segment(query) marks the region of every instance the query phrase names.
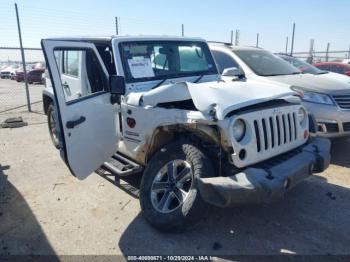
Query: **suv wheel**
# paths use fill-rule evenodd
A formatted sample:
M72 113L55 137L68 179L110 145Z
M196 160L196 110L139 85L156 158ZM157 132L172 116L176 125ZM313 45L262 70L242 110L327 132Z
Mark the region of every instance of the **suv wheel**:
M158 153L156 153L149 163L142 177L140 193L140 200L141 208L145 217L151 225L162 231L175 231L183 228L198 221L200 218L205 216L208 206L202 199L198 190L197 183L197 178L213 176L213 169L209 158L205 155L203 151L189 141L174 143L161 149Z
M58 150L59 146L59 142L57 134L57 121L56 121L54 105L52 104L53 103L49 104L47 112L48 124L49 131L51 139L54 145Z

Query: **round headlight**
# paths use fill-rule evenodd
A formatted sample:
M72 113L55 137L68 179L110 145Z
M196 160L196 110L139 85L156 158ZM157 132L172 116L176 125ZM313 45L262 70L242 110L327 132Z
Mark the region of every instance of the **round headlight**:
M233 136L238 142L242 140L245 134L246 129L244 121L240 119L239 119L235 121L232 128Z
M305 109L301 107L298 112L298 116L299 122L301 125L305 119L307 115L307 114Z

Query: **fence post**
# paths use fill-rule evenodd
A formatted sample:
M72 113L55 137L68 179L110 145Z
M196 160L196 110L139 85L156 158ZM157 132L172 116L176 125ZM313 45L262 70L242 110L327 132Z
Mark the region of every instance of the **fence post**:
M330 43L327 43L326 56L326 62L328 62L329 58L329 51Z
M314 43L314 39L311 39L310 42L309 57L307 58L307 62L311 64L313 63L313 59Z
M286 55L288 52L288 40L289 40L287 35L286 40L285 53Z
M233 30L231 30L231 39L230 42L232 46L233 43Z
M18 10L17 5L15 2L15 7L17 22L19 38L20 46L22 61L24 78L26 94L27 99L27 103L28 111L31 112L30 96L29 91L27 77L26 67L25 56L22 42L21 29L20 24Z
M235 45L238 46L239 44L239 30L236 30L235 39Z
M181 34L183 38L184 36L184 25L183 23L181 27L182 34Z
M295 23L293 23L292 39L291 42L291 50L290 55L293 55L294 44L295 30Z
M116 35L119 35L119 28L118 17L115 17L115 21L116 31Z

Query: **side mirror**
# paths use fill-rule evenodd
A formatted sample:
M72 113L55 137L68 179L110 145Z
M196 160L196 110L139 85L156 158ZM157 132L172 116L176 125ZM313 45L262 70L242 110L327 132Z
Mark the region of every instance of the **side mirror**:
M109 79L109 83L111 95L111 104L120 103L120 96L125 94L125 88L126 90L125 84L125 80L123 76L111 75Z
M111 94L116 95L121 95L125 94L125 89L126 89L125 85L125 81L123 76L111 75L109 81L110 86L110 90Z
M224 69L222 73L222 76L232 76L230 77L238 76L242 75L240 71L237 67L231 67Z

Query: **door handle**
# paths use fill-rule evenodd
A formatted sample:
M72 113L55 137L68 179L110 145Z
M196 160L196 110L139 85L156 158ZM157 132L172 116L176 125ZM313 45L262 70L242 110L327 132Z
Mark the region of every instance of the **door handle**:
M67 82L63 83L62 85L65 89L69 89L69 86Z
M85 122L86 118L83 116L80 117L80 118L76 120L68 121L66 123L66 127L69 129L71 129L80 124L84 122Z

